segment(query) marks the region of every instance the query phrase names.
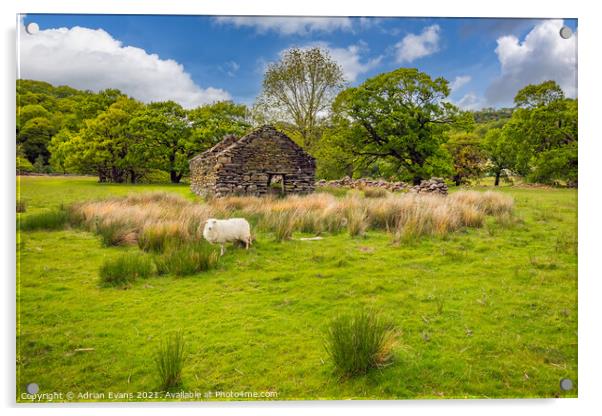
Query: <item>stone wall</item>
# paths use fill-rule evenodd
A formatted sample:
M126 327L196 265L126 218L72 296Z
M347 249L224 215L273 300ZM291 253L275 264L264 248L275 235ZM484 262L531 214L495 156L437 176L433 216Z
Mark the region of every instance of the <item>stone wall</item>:
M277 183L281 177L280 184L286 194L292 193L303 194L313 192L315 176L315 160L288 137L270 126L263 126L237 141L222 143L202 154L192 159L190 163L191 173L191 188L193 192L202 195L222 196L235 194L242 195L264 195L270 192L270 181Z
M448 186L442 178L432 178L429 180L423 180L419 185L413 186L410 190L411 192L422 193L432 193L442 195L448 195Z
M325 180L323 179L316 182L316 186L344 187L353 189L376 188L382 188L394 192L406 191L409 187L409 185L401 181L391 182L381 179L375 179L365 178L353 179L348 176L343 177L343 178L335 180Z

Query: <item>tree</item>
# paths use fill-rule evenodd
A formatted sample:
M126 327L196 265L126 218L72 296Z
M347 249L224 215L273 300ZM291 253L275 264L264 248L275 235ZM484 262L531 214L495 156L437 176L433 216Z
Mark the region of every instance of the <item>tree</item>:
M137 144L130 128L130 121L143 106L135 100L125 97L119 97L116 102L94 119L86 121L86 125L78 134L73 136L65 145L64 151L68 155L65 162L67 167L81 173L95 172L98 176L100 182L113 182L120 183L129 180L134 183L141 177L145 169L141 162L140 154L134 151Z
M517 106L509 122L503 128L504 135L514 143L516 158L514 167L516 171L531 180L547 183L553 183L559 180L570 181L576 181L577 175L577 164L576 157L578 134L578 107L577 100L565 98L559 86L554 81L549 81L536 85L530 85L524 88L517 93L515 100Z
M159 169L169 172L171 183L179 183L182 177L187 170L190 142L191 128L186 112L180 105L172 101L151 103L138 113L130 122L131 133L138 137L132 150L139 155L141 164L149 168Z
M362 164L372 164L376 162L388 162L392 167L392 173L404 179L410 179L415 184L432 175L450 171L449 158L441 145L446 141L445 132L452 126L471 125L471 114L461 112L453 105L446 100L450 92L447 81L440 77L433 80L430 76L416 69L400 68L391 72L378 75L365 81L362 85L342 91L337 97L333 106L335 123L348 125L346 137L347 147Z
M483 172L486 159L486 155L482 148L477 135L473 133L459 132L451 135L449 141L445 144L453 160L453 179L457 187L473 179L479 178Z
M483 146L488 158L488 172L495 176L495 186L499 186L500 179L506 171L512 168L516 164L515 160L516 147L514 143L505 136L501 128L491 128L486 134L483 140Z
M48 118L44 117L35 117L28 120L22 127L17 138L17 143L20 144L25 155L28 160L33 163L40 155L46 163L50 155L47 147L55 131L54 127Z
M66 150L67 144L74 135L67 129L63 129L53 136L48 146L48 149L50 153L50 157L49 162L53 170L57 172L67 173L67 167L66 163L67 159L67 155Z
M300 137L301 145L309 150L319 138L319 131L318 127L328 110L334 98L344 85L344 79L342 69L329 55L325 50L316 47L309 49L292 48L286 51L280 61L269 65L264 77L262 92L255 107L261 121L283 121L289 123L296 131Z
M250 127L250 123L248 119L248 111L246 106L228 101L223 101L198 107L189 111L188 116L192 129L188 151L190 156L208 149L221 141L227 135L232 134L238 136L245 134Z

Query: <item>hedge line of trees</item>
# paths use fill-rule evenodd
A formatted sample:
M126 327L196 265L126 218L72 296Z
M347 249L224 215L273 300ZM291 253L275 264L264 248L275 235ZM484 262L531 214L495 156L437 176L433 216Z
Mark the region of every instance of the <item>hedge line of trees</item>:
M19 80L17 84L17 168L23 171L94 174L103 182L170 181L177 184L188 172L188 159L214 145L226 134L244 134L250 126L246 107L229 102L220 102L188 110L173 101L144 104L129 97L117 90L107 90L97 93L76 90L68 87L56 87L40 81Z
M486 109L474 112L461 111L449 101L449 82L443 78L434 78L413 68L402 68L370 78L357 87L347 87L340 67L323 49L291 49L267 68L260 97L252 108L230 102L220 102L188 110L173 102L141 103L113 89L96 93L29 80L19 80L17 84L17 167L23 171L96 174L101 182L128 182L167 180L176 183L188 174L188 158L218 143L225 134L242 135L257 124L273 123L317 158L318 177L328 179L367 176L418 182L432 176L444 176L460 185L487 175L494 177L496 186L508 175L520 175L528 181L577 185L577 100L566 98L554 80L528 86L516 93L514 108Z

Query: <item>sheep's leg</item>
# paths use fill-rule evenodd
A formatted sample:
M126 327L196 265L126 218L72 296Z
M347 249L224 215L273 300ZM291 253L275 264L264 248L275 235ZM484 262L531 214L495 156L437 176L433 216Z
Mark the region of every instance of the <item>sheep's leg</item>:
M221 244L220 247L220 256L223 256L225 252L224 244Z
M245 249L248 250L250 245L250 237L246 239L245 240Z

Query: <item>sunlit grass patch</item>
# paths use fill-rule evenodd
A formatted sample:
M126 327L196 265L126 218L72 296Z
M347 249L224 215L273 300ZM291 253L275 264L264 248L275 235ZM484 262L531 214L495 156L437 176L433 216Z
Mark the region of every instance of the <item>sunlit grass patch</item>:
M34 213L29 214L20 218L19 227L21 231L46 230L54 230L63 229L67 223L68 215L64 209L60 208L51 210Z

